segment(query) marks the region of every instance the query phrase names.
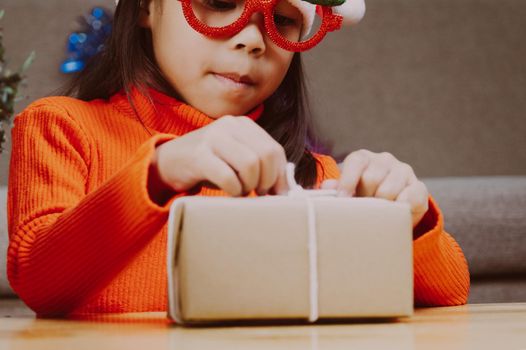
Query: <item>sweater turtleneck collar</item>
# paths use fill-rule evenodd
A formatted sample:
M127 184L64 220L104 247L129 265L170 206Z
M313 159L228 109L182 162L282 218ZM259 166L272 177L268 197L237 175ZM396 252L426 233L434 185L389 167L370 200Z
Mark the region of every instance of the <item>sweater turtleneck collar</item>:
M182 135L207 125L216 120L212 118L195 108L175 98L162 93L152 88L147 88L146 91L151 97L149 98L139 91L137 87L132 87L130 96L133 102L142 122L151 132L168 133ZM111 102L116 104L117 108L135 120L137 117L126 96L125 92L122 90L111 98ZM256 120L262 115L264 108L264 104L260 104L247 114L249 118Z

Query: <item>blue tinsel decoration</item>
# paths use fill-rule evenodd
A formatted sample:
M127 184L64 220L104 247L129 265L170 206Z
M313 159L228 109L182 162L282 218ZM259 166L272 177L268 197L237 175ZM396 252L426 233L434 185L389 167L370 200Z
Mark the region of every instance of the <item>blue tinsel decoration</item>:
M60 70L64 73L73 73L81 71L85 66L88 59L103 50L105 42L111 32L113 14L109 11L100 7L94 7L88 15L79 18L82 28L79 32L75 32L69 35L67 46L68 56L61 65Z

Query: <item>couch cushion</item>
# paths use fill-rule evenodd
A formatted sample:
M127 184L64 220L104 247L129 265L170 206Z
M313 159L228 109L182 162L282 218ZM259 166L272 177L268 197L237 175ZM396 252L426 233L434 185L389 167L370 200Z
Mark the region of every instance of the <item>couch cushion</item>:
M471 284L468 303L497 303L526 302L526 275L511 275L504 278L482 278L474 280Z
M488 177L458 177L426 178L421 180L428 186L429 191L437 201L444 214L445 229L457 239L467 258L472 276L482 276L508 274L526 274L526 176L490 176Z

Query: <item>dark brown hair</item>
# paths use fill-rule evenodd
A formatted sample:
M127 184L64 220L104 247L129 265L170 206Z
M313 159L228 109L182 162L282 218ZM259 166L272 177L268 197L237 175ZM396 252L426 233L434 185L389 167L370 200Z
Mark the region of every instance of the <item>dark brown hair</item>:
M146 84L158 89L164 93L182 100L182 98L164 78L155 61L150 30L140 27L137 23L141 9L139 0L120 0L114 17L112 33L106 43L104 50L89 61L83 71L73 78L62 90L62 94L75 97L86 101L99 98L106 99L123 89L127 93L130 104L135 108L131 99L131 87L136 86L146 95ZM256 122L284 147L288 161L296 164L296 182L306 188L312 188L316 181L316 160L312 154L321 143L314 134L300 53L295 53L288 71L280 86L265 102L264 112ZM140 116L136 113L137 118L141 121Z

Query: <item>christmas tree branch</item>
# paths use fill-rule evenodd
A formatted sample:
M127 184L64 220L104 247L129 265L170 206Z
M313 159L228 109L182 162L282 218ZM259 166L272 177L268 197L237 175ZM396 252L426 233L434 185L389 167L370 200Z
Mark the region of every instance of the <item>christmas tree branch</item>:
M5 52L3 45L3 28L0 26L0 154L3 150L3 145L6 140L6 135L7 129L11 124L11 119L14 113L14 107L17 97L19 87L25 78L24 74L33 61L35 56L34 52L31 53L17 72L11 72L7 67L7 63L4 58ZM4 10L0 10L0 21L4 15Z

